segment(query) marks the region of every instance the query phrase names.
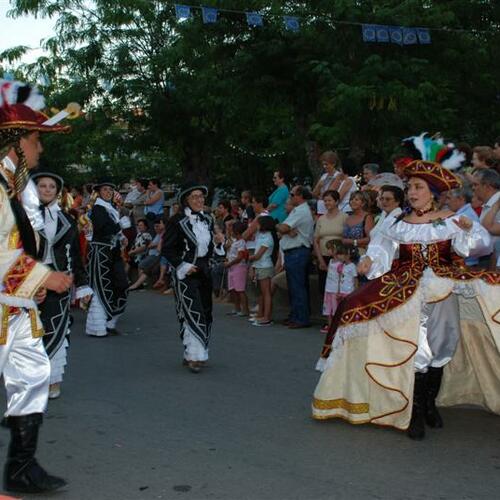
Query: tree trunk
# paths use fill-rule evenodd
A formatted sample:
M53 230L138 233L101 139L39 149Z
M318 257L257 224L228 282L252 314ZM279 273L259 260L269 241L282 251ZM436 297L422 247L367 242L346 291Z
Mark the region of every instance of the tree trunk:
M320 154L320 150L317 141L305 140L305 149L308 167L312 175L313 179L313 184L315 184L323 172L321 164L319 160Z
M195 144L190 143L185 149L185 158L182 165L183 175L183 182L197 182L209 186L210 189L210 177L209 173L210 169L209 164L210 164L209 157L206 150L203 145Z

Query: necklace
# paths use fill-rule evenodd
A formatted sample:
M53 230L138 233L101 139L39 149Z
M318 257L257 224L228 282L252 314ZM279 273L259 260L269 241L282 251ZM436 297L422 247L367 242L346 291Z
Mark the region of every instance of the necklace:
M435 209L431 206L430 208L422 210L419 209L414 211L417 217L421 217L426 214L434 210Z

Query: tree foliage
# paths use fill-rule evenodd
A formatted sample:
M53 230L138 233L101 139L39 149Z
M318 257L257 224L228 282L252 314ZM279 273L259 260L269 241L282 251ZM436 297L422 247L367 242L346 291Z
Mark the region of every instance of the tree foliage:
M500 130L500 70L498 66L500 5L496 0L378 0L358 2L343 0L280 1L266 0L226 0L198 3L229 9L259 11L266 15L264 27L250 28L241 14L221 13L217 24L204 25L198 10L190 20L181 23L176 20L173 2L154 0L95 0L91 3L81 0L14 0L14 15L33 14L57 18L56 35L44 42L49 55L16 69L27 79L45 81L55 106L73 99L83 104L87 114L67 141L51 140L48 145L51 161L61 169L69 163L88 166L94 177L105 172L123 178L135 173L154 174L175 180L186 177L219 185L266 187L271 169L284 168L293 175L315 174L317 153L324 148L338 148L344 156L351 155L357 162L378 160L384 162L402 137L425 130L443 132L448 138L473 143L489 143ZM363 44L359 25L343 24L338 21L446 28L450 31L432 31L432 45ZM292 13L301 16L301 30L297 33L285 31L280 15ZM16 47L1 55L5 66L21 55L24 47ZM267 159L264 155L282 153Z

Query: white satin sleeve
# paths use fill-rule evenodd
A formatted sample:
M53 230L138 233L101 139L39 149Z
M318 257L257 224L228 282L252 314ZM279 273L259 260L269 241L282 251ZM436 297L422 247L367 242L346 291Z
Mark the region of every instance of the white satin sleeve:
M492 239L488 231L479 223L473 220L473 227L468 231L462 230L457 226L458 231L457 231L452 240L452 246L456 253L465 258L468 257L479 257L490 254L493 250L492 245Z
M79 287L76 289L76 293L75 295L76 299L81 299L87 296L92 296L94 293L92 289L89 286L86 285Z
M399 243L384 236L382 232L378 231L370 242L366 254L362 258L368 257L373 261L369 271L366 275L367 278L371 280L379 277L387 272L391 269L393 261L394 260L399 247Z
M23 207L30 221L32 226L35 231L41 231L44 227L44 223L43 216L40 209L40 203L36 187L32 179L29 179L27 184L21 195Z

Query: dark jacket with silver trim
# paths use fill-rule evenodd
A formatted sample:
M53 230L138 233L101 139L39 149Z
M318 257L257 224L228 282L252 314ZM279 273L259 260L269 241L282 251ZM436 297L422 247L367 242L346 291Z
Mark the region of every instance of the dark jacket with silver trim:
M167 260L169 264L176 268L183 263L189 263L195 265L198 259L197 250L197 240L190 221L189 217L183 214L177 214L168 220L163 239L162 254ZM213 235L214 225L213 218L205 214L200 214L199 217L202 217L208 224L209 230ZM206 257L211 258L214 246L212 240L209 245Z
M46 238L45 229L39 230L40 241L38 259L43 262L45 261L49 252L52 262L51 267L57 271L70 273L74 275L74 283L77 288L84 286L88 286L88 278L81 257L78 227L75 220L69 215L59 210L56 215L58 219L56 233L50 246Z

